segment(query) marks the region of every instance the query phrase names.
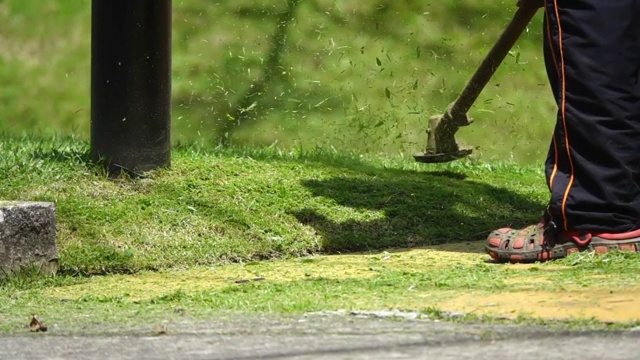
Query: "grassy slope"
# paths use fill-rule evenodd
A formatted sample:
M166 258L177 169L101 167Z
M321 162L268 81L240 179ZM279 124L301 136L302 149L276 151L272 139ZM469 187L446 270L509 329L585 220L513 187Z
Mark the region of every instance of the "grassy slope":
M172 168L158 171L143 179L108 179L93 166L86 163L87 143L74 139L41 139L5 137L0 139L0 156L1 199L54 201L57 206L62 271L68 273L130 272L145 269L177 268L223 262L303 255L319 252L337 252L411 246L480 239L492 229L506 225L521 225L538 219L546 195L540 170L473 162L462 162L435 166L425 166L404 160L385 160L300 150L283 152L275 148L259 150L217 150L193 146L175 149Z
M236 143L266 145L277 141L280 146L288 147L301 144L363 153L410 154L423 148L426 118L442 111L461 89L508 20L514 8L514 1L473 0L426 2L404 1L355 1L304 0L290 32L281 75L267 90L266 97L258 106L260 122L235 134ZM20 0L2 0L0 7L0 128L13 133L32 132L63 134L75 133L83 139L88 135L89 123L90 1L62 0L43 4ZM283 0L198 1L184 0L174 2L174 138L176 142L211 141L212 129L225 120L229 107L260 73L274 26L274 14L282 10ZM471 115L477 120L476 125L460 131L463 142L481 147L476 154L485 160L498 159L540 163L547 149L554 111L541 60L539 21L538 17L479 100Z

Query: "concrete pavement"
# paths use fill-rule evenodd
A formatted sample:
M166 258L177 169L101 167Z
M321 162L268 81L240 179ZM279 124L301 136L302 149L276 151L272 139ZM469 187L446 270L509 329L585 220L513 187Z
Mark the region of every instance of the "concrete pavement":
M325 314L311 314L300 317L228 317L201 322L168 323L165 328L111 329L102 334L87 328L87 334L71 334L53 325L47 333L28 333L0 338L0 359L112 359L117 360L140 359L286 359L309 360L334 359L492 359L640 359L640 331L608 332L567 332L542 327L499 325L477 325L406 318Z

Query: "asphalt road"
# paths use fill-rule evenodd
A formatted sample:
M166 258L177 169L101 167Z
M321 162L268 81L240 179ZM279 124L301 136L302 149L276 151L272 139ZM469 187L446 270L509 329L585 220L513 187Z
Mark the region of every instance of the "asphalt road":
M373 316L344 316L329 314L314 314L296 318L255 317L251 318L237 317L210 320L206 322L185 322L158 329L112 329L104 333L78 334L65 334L63 329L51 328L47 333L28 333L0 338L0 359L119 359L297 359L301 360L336 359L510 359L640 359L640 331L610 332L560 332L540 327L474 325L415 319L403 319ZM167 330L162 335L159 330Z

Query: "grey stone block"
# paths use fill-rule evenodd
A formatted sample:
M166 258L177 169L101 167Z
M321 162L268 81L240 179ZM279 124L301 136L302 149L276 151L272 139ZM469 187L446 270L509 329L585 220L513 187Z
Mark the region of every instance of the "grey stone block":
M44 273L53 275L57 270L57 262L58 256L56 240L56 227L55 204L45 202L22 202L0 201L0 276L18 271L24 268L37 267Z

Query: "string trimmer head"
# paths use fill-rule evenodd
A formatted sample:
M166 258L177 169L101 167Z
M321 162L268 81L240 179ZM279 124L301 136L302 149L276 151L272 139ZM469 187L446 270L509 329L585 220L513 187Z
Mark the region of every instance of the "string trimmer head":
M431 117L427 131L428 136L426 152L414 154L414 159L419 162L428 163L437 163L453 161L469 155L472 153L473 148L469 147L460 147L455 140L455 134L460 127L469 125L473 120L469 118L466 113L453 114L451 109L455 107L453 103L444 114Z

